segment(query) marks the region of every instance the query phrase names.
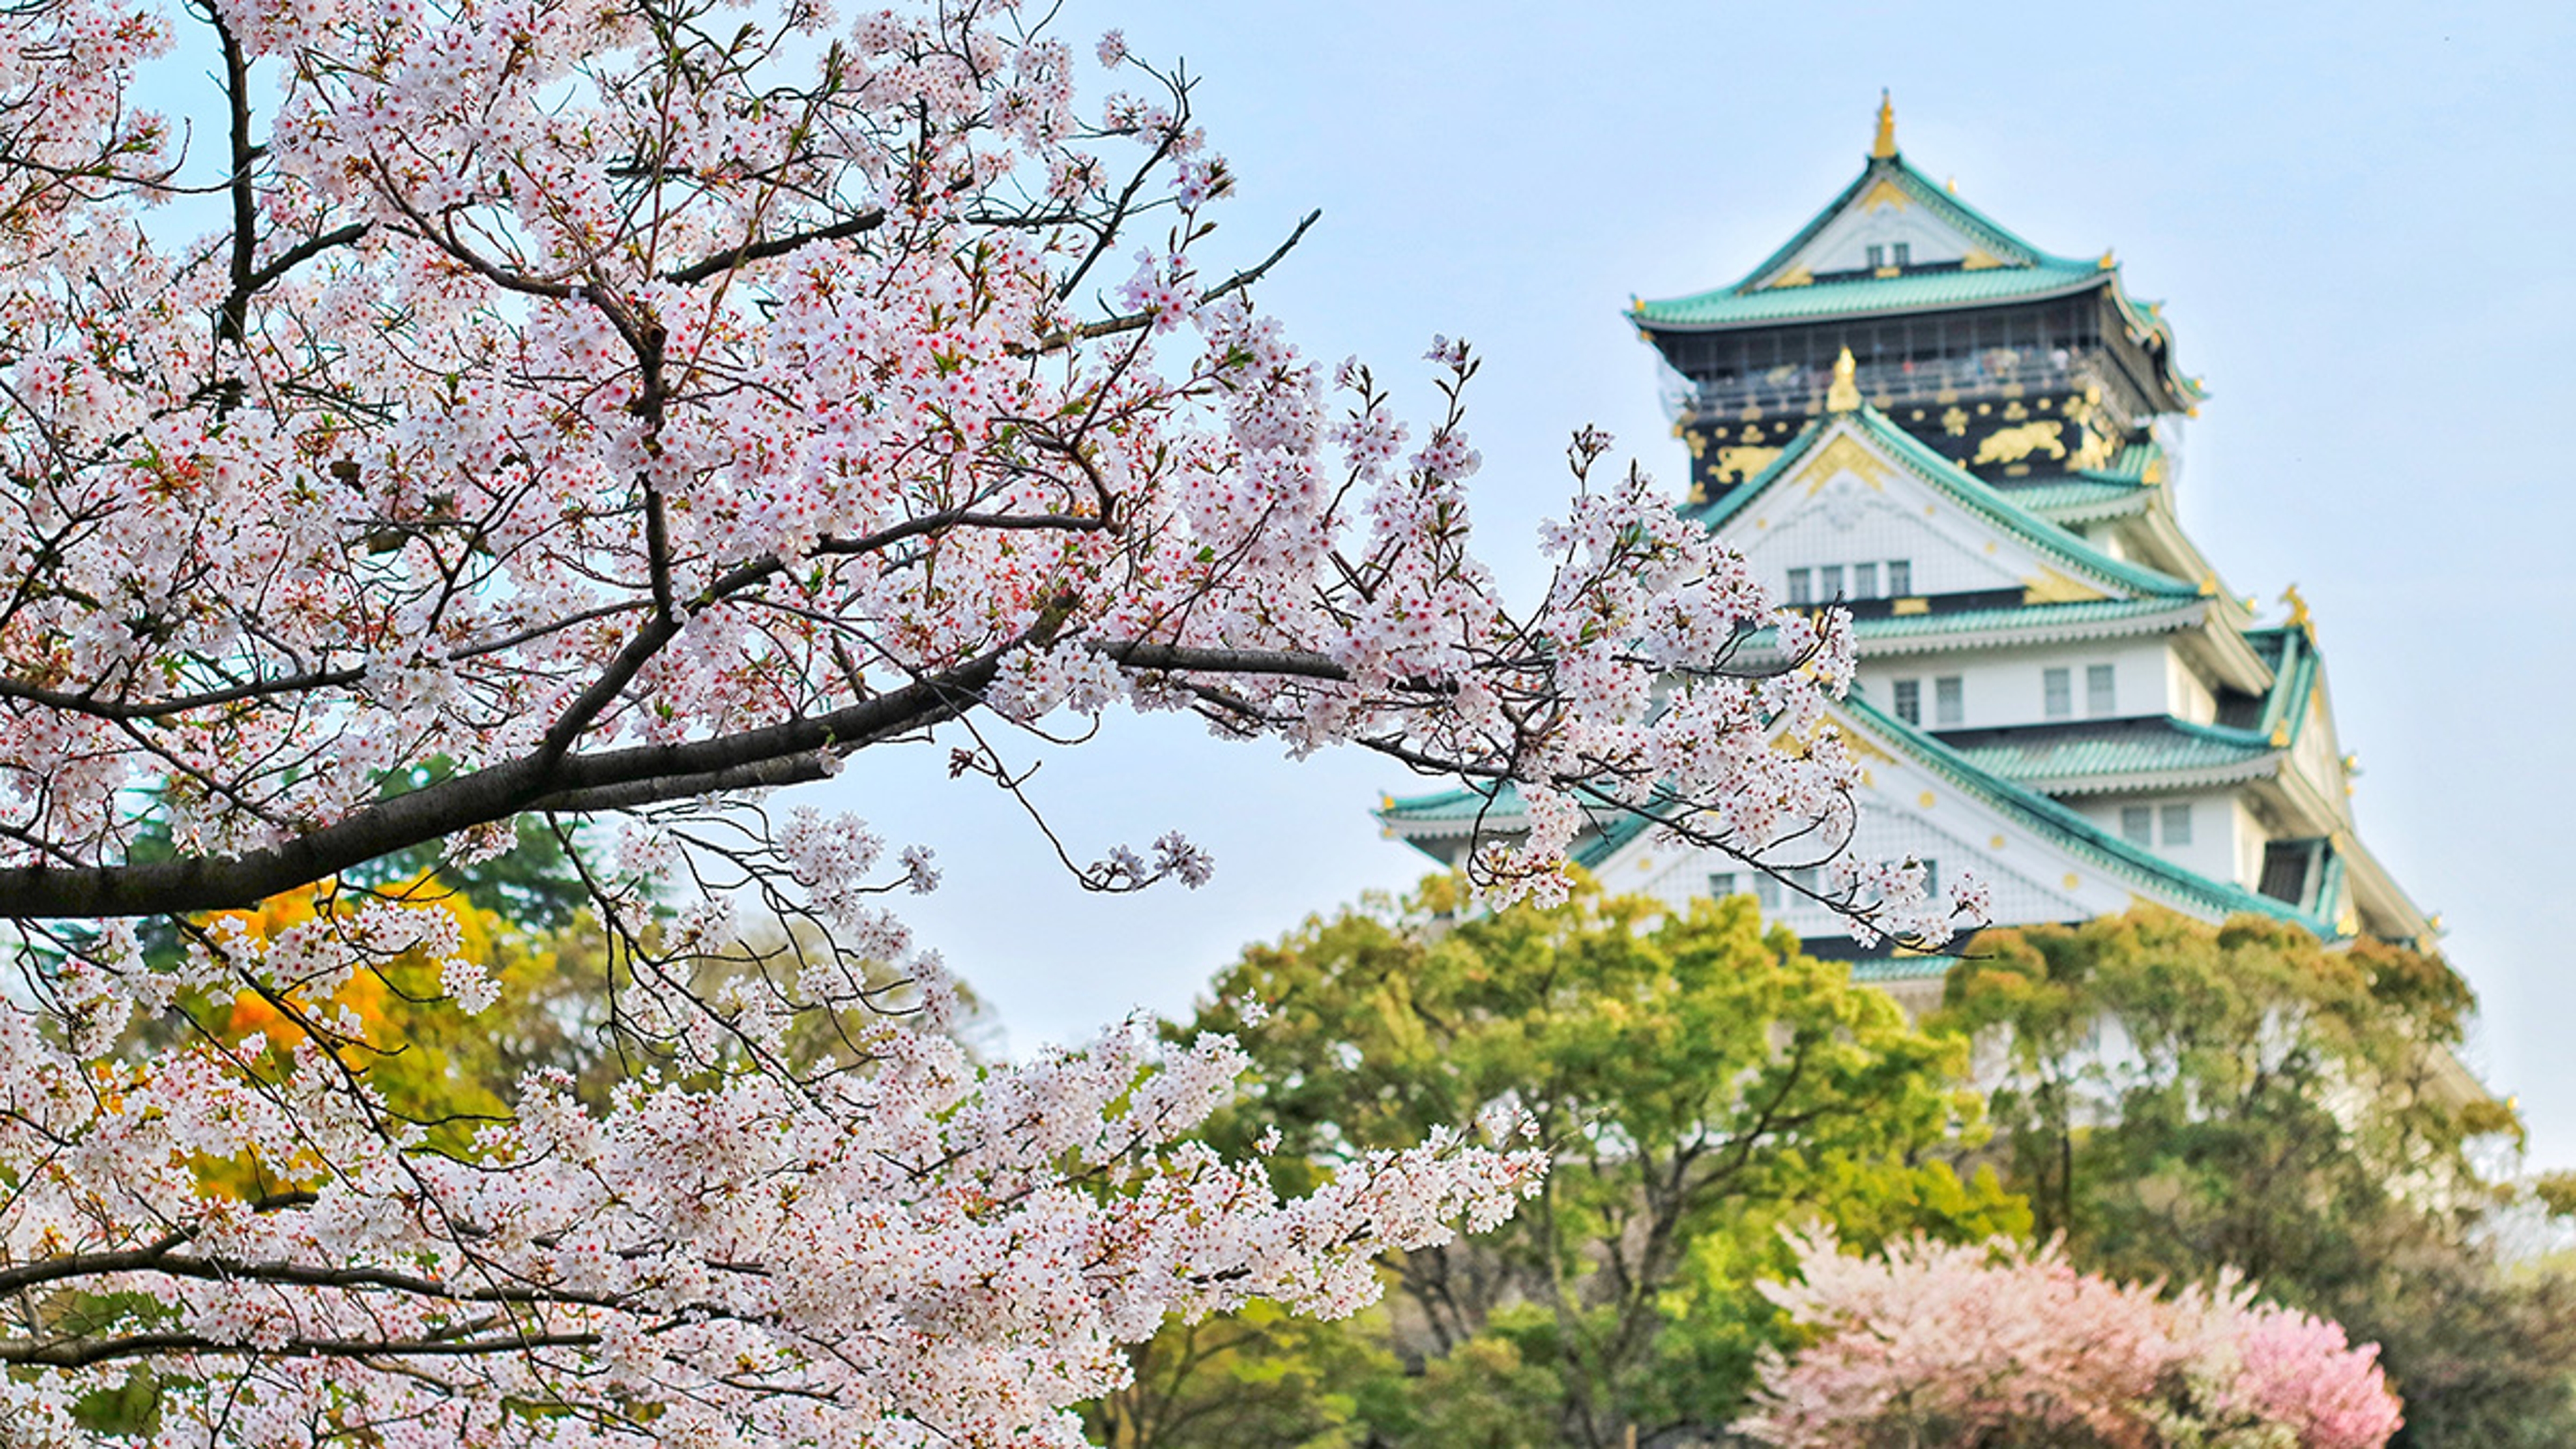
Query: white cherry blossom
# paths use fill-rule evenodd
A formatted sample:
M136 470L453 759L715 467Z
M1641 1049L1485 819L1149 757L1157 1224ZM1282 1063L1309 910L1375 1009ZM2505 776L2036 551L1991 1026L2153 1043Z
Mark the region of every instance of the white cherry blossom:
M1856 767L1823 718L1853 665L1847 620L1778 614L1742 564L1587 431L1569 452L1577 496L1539 542L1554 574L1534 608L1507 607L1474 548L1466 344L1434 341L1436 404L1412 417L1365 366L1319 367L1249 295L1279 255L1208 233L1233 174L1194 124L1189 86L1105 36L1093 53L1143 94L1079 97L1073 50L1009 0L854 10L673 0L235 0L166 12L140 0L35 0L0 13L0 907L16 936L0 1043L0 1439L83 1444L82 1398L153 1374L162 1443L1073 1445L1069 1407L1111 1389L1161 1320L1264 1298L1327 1314L1374 1296L1373 1255L1500 1220L1544 1164L1496 1118L1497 1147L1454 1133L1353 1163L1301 1200L1190 1139L1244 1060L1224 1038L1166 1046L1140 1021L1020 1066L979 1067L953 1040L959 996L881 898L938 884L930 858L845 820L763 802L872 746L942 733L953 768L1017 791L1019 743L1088 730L1116 709L1189 709L1229 737L1368 749L1422 773L1522 789L1529 838L1478 857L1486 888L1546 891L1579 833L1620 809L1740 855L1847 819ZM369 1025L333 993L415 958L469 1011L506 989L442 912L365 896L355 872L428 846L463 866L508 848L522 820L562 829L618 957L606 1031L649 1059L606 1096L544 1070L462 1149L393 1111L364 1071ZM1931 937L1953 916L1903 863L1837 877L1865 926ZM1205 881L1211 860L1180 834L1068 866L1101 890ZM153 110L137 69L188 33L218 79L192 135ZM183 183L183 144L218 161L219 230L182 238L146 214ZM827 930L790 971L740 949L736 906ZM241 913L308 887L342 902L268 935ZM798 1058L796 1025L829 1017L853 1033L829 1064ZM1770 627L1793 670L1741 679L1734 652ZM216 1031L205 1001L268 1002L275 1031ZM147 964L136 922L177 943Z

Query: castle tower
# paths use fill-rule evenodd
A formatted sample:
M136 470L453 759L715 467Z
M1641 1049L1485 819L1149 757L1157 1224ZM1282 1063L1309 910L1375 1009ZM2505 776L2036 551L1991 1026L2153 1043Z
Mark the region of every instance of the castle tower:
M1667 397L1692 454L1692 480L1702 499L1714 499L1756 475L1805 424L1822 413L1832 365L1848 350L1862 398L1926 445L1991 483L2102 475L2132 477L2157 456L2157 420L2191 411L2204 394L2174 367L2172 334L2152 304L2130 299L2112 255L2081 261L2042 252L1912 168L1896 145L1892 105L1883 97L1875 141L1858 177L1787 243L1735 284L1692 296L1633 304L1630 319L1667 363Z
M2209 921L2248 911L2298 923L2327 939L2426 940L2436 929L2359 840L2349 801L2354 763L2338 744L2315 623L2292 589L2285 621L2263 626L2179 527L2169 424L2204 395L2174 367L2173 333L2152 307L2132 302L2111 259L2077 263L2039 251L1907 165L1886 102L1860 176L1786 245L1732 287L1633 306L1628 317L1665 360L1678 430L1691 446L1694 485L1684 511L1727 539L1790 605L1849 609L1861 658L1856 687L1835 713L1867 769L1851 850L1866 858L1923 860L1941 880L1971 870L1992 888L1995 925L2078 921L2150 901ZM1656 837L1650 820L1605 810L1577 853L1610 887L1674 899L1748 891L1819 954L1845 957L1904 998L1936 996L1947 958L1911 959L1855 944L1842 917L1724 853ZM1385 829L1454 865L1478 830L1510 832L1517 802L1458 790L1382 804ZM1800 883L1812 867L1763 857Z

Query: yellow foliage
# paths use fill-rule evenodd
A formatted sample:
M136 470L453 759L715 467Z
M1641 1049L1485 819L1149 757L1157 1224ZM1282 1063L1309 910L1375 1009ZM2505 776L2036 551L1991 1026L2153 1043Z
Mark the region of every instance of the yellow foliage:
M397 979L411 996L435 995L441 963L415 952L355 973L324 1001L310 1001L289 989L284 1003L300 1016L321 1007L344 1007L358 1018L368 1043L389 1052L403 1048L403 1003L391 986ZM469 901L464 895L424 875L376 893L406 909L443 911L457 923L461 945L457 954L469 960L494 963L501 937L517 931L506 919ZM237 922L237 929L255 941L272 941L294 928L355 910L355 903L336 885L316 884L268 897L251 910L222 912L213 920ZM273 1047L291 1050L305 1035L278 1001L262 991L246 988L235 994L225 1026L226 1039L235 1044L257 1032ZM363 1071L364 1060L351 1062Z

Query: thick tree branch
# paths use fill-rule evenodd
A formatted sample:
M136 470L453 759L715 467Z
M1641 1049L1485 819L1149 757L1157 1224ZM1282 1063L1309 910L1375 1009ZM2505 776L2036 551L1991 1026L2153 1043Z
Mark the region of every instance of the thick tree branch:
M207 4L204 13L219 39L224 69L224 89L228 107L229 171L227 182L231 212L230 290L222 306L218 327L219 340L240 345L245 339L248 305L254 290L257 206L253 172L259 152L251 134L252 119L248 59L217 5Z
M353 244L364 237L371 228L366 223L351 223L301 242L281 253L252 273L248 280L248 293L256 294L315 256L341 246Z
M543 744L526 755L371 805L347 818L266 849L231 856L77 868L43 866L0 869L0 918L119 917L244 908L272 894L323 879L388 854L533 810L602 811L743 790L767 789L824 778L843 754L958 718L979 703L1009 654L1051 642L1055 628L1043 623L1026 634L945 672L827 714L677 745L632 747L582 755ZM1347 671L1325 656L1300 652L1103 642L1090 646L1128 669L1329 680L1347 680ZM612 696L611 671L587 695ZM626 677L652 652L636 651Z
M291 1358L475 1357L519 1353L547 1347L588 1348L600 1342L598 1334L501 1332L489 1337L451 1339L328 1339L294 1338L275 1345L228 1342L180 1331L93 1339L74 1338L38 1341L0 1341L0 1363L37 1367L78 1368L110 1361L173 1354Z
M746 264L788 254L811 243L849 239L875 230L884 224L885 214L882 209L873 209L843 222L787 236L743 244L664 274L664 280L681 284L699 283Z
M1197 648L1152 643L1096 641L1089 647L1125 667L1140 670L1262 675L1348 681L1348 671L1326 656L1305 652L1247 649Z
M844 752L953 718L978 701L1008 655L1032 642L1024 636L946 672L828 714L694 742L549 758L542 750L378 802L345 819L268 848L229 857L202 857L76 869L29 867L0 870L0 918L124 917L239 908L395 852L517 815L553 799L569 810L587 800L675 798L759 783L762 772L823 751Z

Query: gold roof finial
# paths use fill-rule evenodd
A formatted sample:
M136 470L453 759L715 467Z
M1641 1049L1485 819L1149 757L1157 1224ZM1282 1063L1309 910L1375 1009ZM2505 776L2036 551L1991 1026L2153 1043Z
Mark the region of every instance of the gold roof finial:
M1827 412L1846 413L1855 411L1861 406L1861 397L1856 382L1856 362L1849 348L1845 346L1836 360L1826 401Z
M2294 583L2287 587L2281 597L2282 601L2290 607L2290 613L2285 626L2300 628L2313 635L2314 629L2309 606Z
M1877 114L1876 132L1870 154L1875 160L1896 157L1895 124L1890 93L1883 88L1881 104Z

